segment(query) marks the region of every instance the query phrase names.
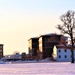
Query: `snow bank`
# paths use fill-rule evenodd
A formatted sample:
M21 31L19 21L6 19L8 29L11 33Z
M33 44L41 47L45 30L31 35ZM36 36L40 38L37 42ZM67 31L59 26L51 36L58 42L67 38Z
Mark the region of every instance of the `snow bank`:
M15 64L7 64L3 65L5 64L0 64L0 75L75 75L75 64L71 64L70 62L56 62L52 63L27 63L17 64L19 63Z

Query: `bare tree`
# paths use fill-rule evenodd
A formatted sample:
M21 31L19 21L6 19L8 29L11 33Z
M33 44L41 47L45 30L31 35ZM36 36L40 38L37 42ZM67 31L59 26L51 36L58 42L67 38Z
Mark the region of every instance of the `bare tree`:
M72 58L71 63L74 63L74 50L73 49L74 45L74 41L73 38L74 40L75 27L75 12L70 10L68 11L66 11L68 12L60 17L60 18L62 22L63 23L56 26L58 30L59 29L63 34L68 34L69 35L71 40L71 45L72 43L71 48Z

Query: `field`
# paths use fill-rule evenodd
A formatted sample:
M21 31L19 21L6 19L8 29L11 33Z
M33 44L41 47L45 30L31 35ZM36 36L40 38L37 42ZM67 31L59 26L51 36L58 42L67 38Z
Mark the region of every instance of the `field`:
M75 75L75 64L71 64L70 62L50 62L48 63L21 63L7 64L0 64L0 75Z

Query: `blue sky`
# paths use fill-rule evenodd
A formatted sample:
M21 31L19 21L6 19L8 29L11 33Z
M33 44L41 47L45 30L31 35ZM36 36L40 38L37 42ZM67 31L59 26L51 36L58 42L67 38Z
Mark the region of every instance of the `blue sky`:
M39 36L41 34L52 33L50 32L55 33L60 33L55 27L56 25L60 23L60 21L59 17L67 11L69 10L73 10L74 12L75 8L75 1L73 0L0 0L0 36L1 34L0 39L0 43L4 44L4 54L11 54L15 51L19 51L20 53L23 52L27 52L28 54L28 39L35 36Z
M15 12L13 11L20 11L20 10L24 11L28 11L29 9L29 11L38 12L58 12L67 10L72 9L74 9L74 5L75 7L74 3L75 1L73 0L0 0L0 5L1 9L5 10L3 9L8 10Z

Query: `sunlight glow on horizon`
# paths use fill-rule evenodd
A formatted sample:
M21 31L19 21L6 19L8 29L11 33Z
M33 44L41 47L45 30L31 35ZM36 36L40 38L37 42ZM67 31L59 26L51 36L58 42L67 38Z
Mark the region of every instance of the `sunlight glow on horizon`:
M61 22L60 21L59 17L68 10L70 9L74 9L74 5L75 6L73 3L75 2L72 0L73 1L68 0L68 4L67 1L63 0L64 1L59 0L55 1L49 0L45 1L47 0L28 0L30 1L24 0L12 0L14 1L6 0L1 0L0 3L0 30L0 43L4 44L4 55L7 54L13 54L15 50L16 51L19 51L20 53L25 52L29 53L28 52L28 39L32 37L35 37L42 34L51 33L60 33L59 30L58 30L54 27Z

